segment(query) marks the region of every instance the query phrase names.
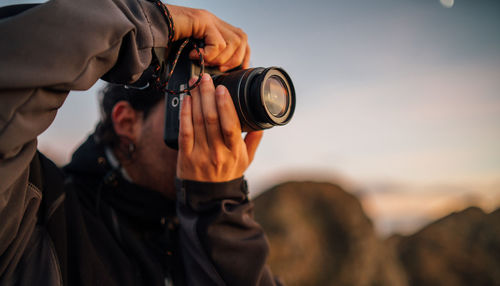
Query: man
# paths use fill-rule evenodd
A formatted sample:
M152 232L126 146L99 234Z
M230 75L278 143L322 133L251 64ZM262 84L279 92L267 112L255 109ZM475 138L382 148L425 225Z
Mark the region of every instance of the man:
M63 173L41 154L36 151L36 136L48 127L71 89L87 89L100 77L120 85L137 80L151 62L153 48L167 46L172 41L187 37L203 38L206 45L203 52L207 63L229 69L239 65L248 66L249 50L244 33L205 11L167 5L168 11L161 5L146 1L67 0L39 1L44 4L5 6L0 10L0 31L4 41L0 48L0 212L0 285L166 285L173 281L175 285L275 285L269 271L264 264L268 247L261 229L253 220L242 175L250 163L262 134L250 132L243 141L234 107L226 88L213 86L210 77L204 76L200 84L184 102L181 112L179 153L169 149L161 142L163 119L161 99L150 105L148 110L134 107L132 96L115 101L108 113L116 141L106 141L105 136L92 136L77 152ZM179 177L175 212L173 180Z

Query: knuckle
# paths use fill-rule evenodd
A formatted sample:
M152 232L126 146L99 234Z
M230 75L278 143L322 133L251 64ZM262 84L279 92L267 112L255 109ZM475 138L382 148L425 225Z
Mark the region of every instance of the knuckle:
M224 160L224 158L221 152L216 149L212 152L211 159L212 167L214 167L217 169L221 166Z
M229 138L231 138L235 136L235 132L234 129L224 129L223 132L224 137Z
M212 125L218 124L219 120L218 115L214 112L209 112L205 114L204 117L206 123Z
M210 17L211 13L205 9L196 9L196 14L194 15L196 15L195 19L202 19L200 18Z
M181 129L179 132L179 138L182 140L188 140L192 137L192 133L189 131Z
M241 36L246 33L239 27L234 27L234 29L235 33L236 33Z
M248 38L248 37L246 33L240 28L236 28L236 30L242 40L243 39L245 42Z
M232 162L237 162L239 161L238 150L237 146L235 146L235 148L234 152L231 152L230 155L229 155Z
M217 45L218 52L219 51L223 51L227 46L227 45L226 41L220 41Z

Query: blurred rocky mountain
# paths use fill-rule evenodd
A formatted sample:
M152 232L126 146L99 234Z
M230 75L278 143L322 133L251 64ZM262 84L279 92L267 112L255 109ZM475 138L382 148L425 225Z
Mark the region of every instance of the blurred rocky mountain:
M394 236L386 240L377 236L372 223L365 213L358 199L335 184L310 182L288 182L272 188L254 199L256 220L263 226L269 238L271 249L269 263L274 273L289 285L353 285L357 286L372 285L407 286L422 285L500 285L500 209L488 215L478 208L470 208L458 213L454 213L431 224L411 236Z
M454 285L459 286L464 285L500 285L500 209L488 214L484 213L480 208L472 207L459 212L453 213L429 225L413 235L407 237L397 236L390 238L388 242L394 246L399 255L400 260L406 270L411 285Z

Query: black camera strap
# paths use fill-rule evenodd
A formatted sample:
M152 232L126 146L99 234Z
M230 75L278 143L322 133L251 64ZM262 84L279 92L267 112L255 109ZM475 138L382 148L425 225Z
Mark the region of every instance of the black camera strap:
M171 62L169 70L164 80L162 80L163 77L161 76L157 78L157 83L160 88L165 91L171 94L177 95L189 92L200 84L202 76L204 72L204 58L202 53L201 53L199 45L196 43L197 41L186 37L180 45ZM168 89L168 83L171 78L177 64L182 53L188 44L191 44L188 46L194 48L197 52L199 56L200 67L201 67L198 77L197 81L193 85L181 90L172 90ZM157 66L157 73L167 69L164 69L166 65L164 61Z

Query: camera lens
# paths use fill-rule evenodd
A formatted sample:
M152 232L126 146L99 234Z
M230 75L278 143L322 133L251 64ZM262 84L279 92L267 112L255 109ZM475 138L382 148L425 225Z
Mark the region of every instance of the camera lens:
M264 91L263 98L264 104L266 108L272 115L277 117L281 117L285 114L289 104L288 102L289 100L288 89L287 91L286 85L280 77L274 75L267 79L264 85Z
M215 85L221 84L227 87L232 98L240 120L242 130L247 131L267 129L275 126L287 124L291 118L293 114L295 106L295 93L291 79L283 69L276 67L262 68L260 67L243 70L238 70L227 73L215 75L213 78Z
M203 73L211 75L215 86L224 85L228 90L233 102L243 132L257 131L287 124L292 118L295 107L295 92L290 76L280 67L260 67L245 69L238 68L222 73L218 67L205 66L199 62L193 61L189 58L189 53L194 47L191 42L185 49L179 49L186 41L175 41L171 51L179 50L177 53L170 53L169 57L161 67L161 82L168 82L165 92L165 122L164 141L170 148L178 149L180 105L190 78L196 77Z

